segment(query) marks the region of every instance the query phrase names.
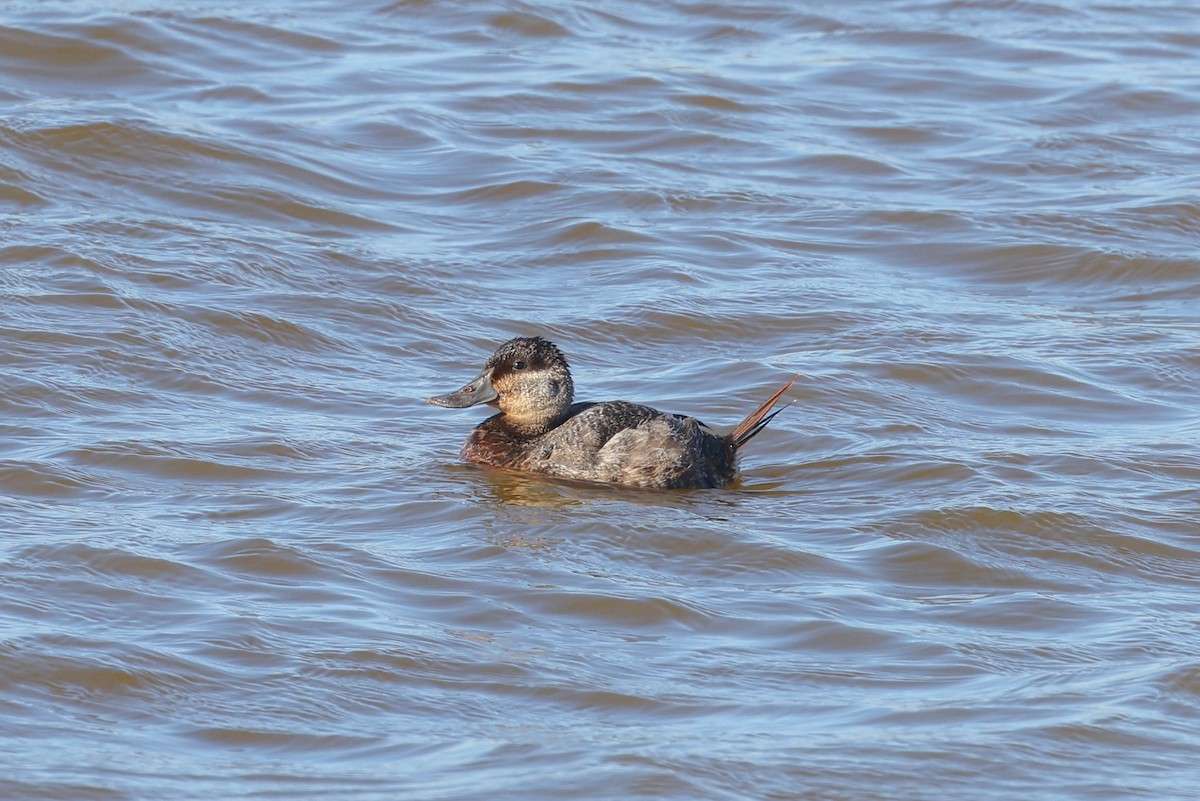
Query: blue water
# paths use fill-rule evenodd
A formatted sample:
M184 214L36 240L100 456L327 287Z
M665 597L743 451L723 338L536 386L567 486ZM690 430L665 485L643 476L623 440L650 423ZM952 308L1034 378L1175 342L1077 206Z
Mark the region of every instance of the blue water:
M0 4L0 336L0 797L16 799L591 799L1194 799L1198 793L1200 436L1200 271L1195 166L1200 160L1200 31L1190 4L1066 2L540 3L83 3ZM741 484L724 491L652 492L560 482L459 463L458 446L484 414L426 407L424 397L462 386L502 340L537 333L567 351L580 400L631 399L728 427L798 371L792 406L746 449Z

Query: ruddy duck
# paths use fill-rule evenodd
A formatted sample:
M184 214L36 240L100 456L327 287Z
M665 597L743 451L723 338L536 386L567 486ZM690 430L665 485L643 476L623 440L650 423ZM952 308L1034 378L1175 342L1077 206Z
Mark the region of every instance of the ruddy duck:
M505 343L489 358L479 376L457 391L427 399L429 404L453 409L485 403L501 410L473 429L460 453L466 461L566 478L654 488L715 488L728 486L735 480L738 451L783 410L770 411L796 379L788 382L726 434L718 434L694 418L661 412L649 407L623 401L573 403L573 383L566 358L554 344L540 337L517 337Z

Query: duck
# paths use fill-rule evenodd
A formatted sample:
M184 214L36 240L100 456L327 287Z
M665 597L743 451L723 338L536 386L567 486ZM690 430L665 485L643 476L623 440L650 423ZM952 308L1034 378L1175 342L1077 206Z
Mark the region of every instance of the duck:
M727 433L718 432L693 417L670 413L627 401L575 402L573 380L566 357L555 344L539 336L513 338L498 347L475 378L456 391L427 398L427 403L438 407L464 408L485 404L500 410L473 429L460 450L463 461L568 479L655 489L726 488L737 481L739 452L787 406L771 411L799 376L786 383Z

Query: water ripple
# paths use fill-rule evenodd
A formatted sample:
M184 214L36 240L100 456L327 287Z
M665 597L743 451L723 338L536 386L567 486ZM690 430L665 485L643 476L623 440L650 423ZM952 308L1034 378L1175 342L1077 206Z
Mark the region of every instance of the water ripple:
M1196 548L1197 416L1196 102L1194 10L1179 4L930 0L817 8L793 4L473 2L178 4L141 0L115 7L92 3L13 5L0 18L5 114L0 124L0 405L6 413L0 455L0 707L8 724L0 796L95 799L189 797L688 798L929 796L1190 799L1196 795ZM742 482L727 491L637 492L460 465L456 451L481 412L432 409L422 399L467 381L498 342L517 334L550 336L569 353L580 400L630 398L728 427L795 373L794 404L744 453Z

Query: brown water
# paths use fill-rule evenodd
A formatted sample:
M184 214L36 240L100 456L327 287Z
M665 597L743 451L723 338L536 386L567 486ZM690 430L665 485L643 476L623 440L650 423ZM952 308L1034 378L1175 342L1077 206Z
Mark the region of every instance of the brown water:
M7 799L939 799L1196 799L1200 793L1200 17L1193 2L543 2L80 2L0 5L0 405L0 796ZM458 464L457 446L483 414L425 407L424 397L460 386L500 340L537 332L569 352L581 399L629 398L729 426L796 371L795 404L749 447L736 490L659 493L557 483Z

